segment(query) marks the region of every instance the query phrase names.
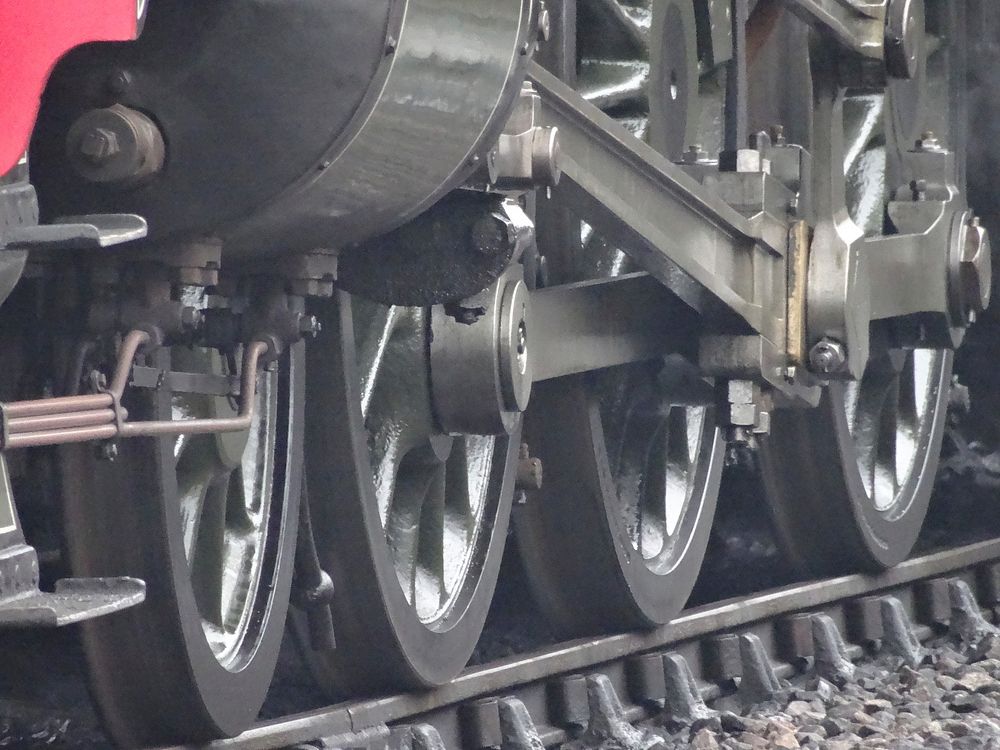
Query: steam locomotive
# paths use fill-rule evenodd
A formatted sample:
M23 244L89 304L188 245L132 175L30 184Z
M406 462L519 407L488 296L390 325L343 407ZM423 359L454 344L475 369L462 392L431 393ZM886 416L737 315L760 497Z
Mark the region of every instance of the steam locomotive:
M556 632L569 637L660 625L678 615L693 588L713 524L726 445L747 444L758 453L777 536L798 571L819 574L890 567L909 555L927 510L952 388L953 353L991 300L990 231L973 208L985 158L970 159L970 79L999 14L987 0L68 0L0 0L0 341L6 364L0 382L0 626L80 626L93 693L110 736L125 747L204 741L241 732L255 719L271 680L287 618L330 699L445 683L465 667L483 627L511 529L534 595Z

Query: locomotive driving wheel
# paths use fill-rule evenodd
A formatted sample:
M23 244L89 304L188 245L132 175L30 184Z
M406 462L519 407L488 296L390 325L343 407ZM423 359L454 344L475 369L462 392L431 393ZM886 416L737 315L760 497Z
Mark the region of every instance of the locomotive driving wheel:
M115 460L97 458L93 445L63 447L61 457L68 551L75 576L129 575L146 580L148 597L142 606L84 624L82 634L93 692L108 731L123 748L208 740L241 732L256 718L274 672L288 605L297 526L300 488L303 346L297 343L267 370L259 373L254 418L249 430L237 433L122 440ZM149 390L131 387L125 402L132 419L228 418L236 414L232 397L197 391L196 384L174 392L170 386ZM206 375L218 383L238 376L239 349L224 357L217 350L175 346L153 352L146 364L162 371Z
M683 364L668 361L639 364L537 385L527 423L528 442L545 467L544 487L515 513L519 546L539 605L555 628L565 635L580 635L667 622L681 610L698 576L713 519L723 460L723 444L710 407L685 401L684 395L670 386L683 378Z
M515 511L518 546L539 606L556 629L566 635L583 635L665 623L681 611L697 579L713 521L722 469L724 445L711 405L712 388L681 357L672 357L536 384L526 423L527 442L544 467L543 488ZM678 159L686 144L701 143L706 148L723 148L725 66L699 65L694 4L688 0L664 2L589 2L580 4L578 86L581 94L666 155ZM566 206L570 218L554 221L572 234L543 247L553 283L567 283L616 276L638 270L625 251L598 235ZM555 211L543 207L539 230Z
M889 567L906 559L917 539L930 501L949 402L952 353L946 350L897 346L892 329L877 322L872 328L872 356L859 382L833 382L826 388L819 408L807 412L777 411L761 451L763 479L778 538L790 561L802 573L820 575ZM940 0L926 1L926 58L920 60L914 81L891 82L886 94L847 91L840 106L816 106L813 173L835 186L830 203L819 208L832 216L838 205L847 210L858 232L872 238L886 232L886 205L896 187L908 184L907 155L915 149L913 134L931 130L956 153L956 170L948 179L964 191L964 135L961 127L964 67L957 44L962 28L961 4Z
M316 377L310 381L307 465L314 533L319 556L335 582L331 607L337 644L333 651L311 651L307 658L324 688L333 696L355 695L385 689L442 684L464 668L481 632L494 591L508 527L520 430L501 436L445 433L438 427L431 400L429 365L431 309L382 306L341 292L321 313L324 335L308 353Z

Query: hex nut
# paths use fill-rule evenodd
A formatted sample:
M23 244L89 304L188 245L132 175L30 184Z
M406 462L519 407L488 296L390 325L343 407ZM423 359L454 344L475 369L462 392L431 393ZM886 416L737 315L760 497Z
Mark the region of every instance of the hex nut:
M551 36L551 14L544 1L541 1L538 14L538 36L541 41L546 42L550 40Z
M930 153L947 153L947 150L941 140L931 131L925 131L915 143L915 150L919 152Z
M80 154L97 166L120 152L120 148L117 136L114 132L106 128L96 127L86 132L82 137L79 148Z
M163 136L156 124L145 114L119 104L106 108L89 110L79 117L70 128L66 137L66 153L69 162L80 177L89 182L108 185L129 186L137 183L159 172L164 166L166 154Z

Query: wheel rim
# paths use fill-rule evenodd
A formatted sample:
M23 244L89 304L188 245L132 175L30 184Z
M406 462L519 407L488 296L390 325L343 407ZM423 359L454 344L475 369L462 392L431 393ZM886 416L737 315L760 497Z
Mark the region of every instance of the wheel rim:
M446 626L449 614L462 597L466 579L477 567L482 550L481 542L491 508L488 497L500 493L493 466L508 441L489 436L452 436L443 434L435 425L430 401L420 396L430 392L426 354L429 347L429 322L426 309L387 307L355 299L353 316L364 416L375 495L387 545L402 592L422 624L432 629Z
M260 373L252 422L247 432L212 435L181 435L173 442L173 456L183 529L184 548L205 636L220 665L235 672L244 666L256 640L260 602L257 597L265 567L274 489L274 458L277 441L278 392L276 372ZM171 400L172 419L231 418L238 412L232 398L199 394L173 394ZM229 363L214 349L179 349L172 359L180 371L237 377L238 350Z
M239 733L255 719L270 684L279 651L290 592L300 487L301 441L302 345L296 345L258 379L258 415L250 432L222 437L135 439L123 441L116 462L96 461L89 445L62 448L68 548L75 576L131 575L147 580L147 600L143 605L117 616L86 623L82 630L94 694L109 733L123 746L142 746L202 741ZM159 390L130 389L127 406L132 419L166 419L179 416L225 416L234 412L227 398ZM236 368L208 351L177 347L156 352L148 364L164 371L219 375ZM121 503L122 496L144 498L143 502ZM256 491L238 490L253 482Z
M325 331L333 335L310 350L310 366L327 375L311 382L309 389L314 418L308 425L307 458L314 534L320 555L334 579L335 593L331 606L338 646L334 651L309 651L308 662L322 686L332 697L439 684L453 678L467 664L485 622L502 559L513 491L519 433L501 437L441 434L434 419L429 378L429 309L382 306L342 293L319 311ZM304 644L309 645L306 624L299 619L297 631Z
M896 349L873 361L866 370L862 380L844 387L845 411L856 460L866 497L874 509L890 519L899 517L909 509L913 500L910 487L912 474L923 469L923 455L928 449L928 435L932 425L932 411L939 400L940 374L944 366L944 353L928 350L901 351Z
M859 382L830 384L818 410L811 415L778 414L771 438L762 445L764 479L779 539L793 565L802 573L816 574L888 567L904 560L916 542L929 502L943 432L953 353L941 350L892 348L890 326L872 325L871 358ZM940 13L928 13L929 55L915 82L892 83L884 94L847 91L842 112L817 106L813 122L814 170L843 169L843 192L820 211L836 210L838 199L862 236L871 237L885 233L886 202L893 199L892 188L905 182L907 153L913 146L912 133L932 127L947 138L957 133L958 113L953 111L951 122L939 120L936 111L950 111L957 73L950 64ZM960 156L956 184L962 185L962 142L955 137ZM842 152L828 144L843 143Z
M671 403L670 396L658 390L655 380L657 368L641 365L624 371L599 373L593 378L595 395L598 400L608 467L613 478L612 504L616 504L624 530L636 557L655 575L667 575L686 552L684 534L677 533L696 518L700 509L696 507L701 481L699 466L704 460L702 449L704 443L711 440L714 432L707 421L711 418L706 407ZM673 363L676 370L683 371L681 363ZM671 373L671 364L666 363L663 369Z
M542 491L516 510L519 549L537 600L554 627L566 635L583 635L665 623L681 611L695 583L707 543L718 494L724 444L709 406L711 389L680 356L537 384L528 416L528 443L546 468ZM723 141L724 66L709 66L699 75L694 4L688 0L640 2L589 2L580 4L577 89L634 135L673 159L679 157L685 145L698 141L707 149L719 150ZM553 223L571 233L544 250L553 281L568 283L613 277L637 270L625 249L610 244L567 205Z
M926 470L928 453L938 451L939 441L932 440L935 422L934 410L940 405L943 375L950 367L951 354L938 350L903 350L889 348L886 332L877 326L873 333L873 355L860 381L847 384L841 389L846 417L848 454L853 453L864 491L857 501L867 504L889 522L897 521L913 509L922 516L926 509L915 505L914 490L922 484L919 474ZM903 182L905 153L911 148L927 117L922 111L936 96L924 94L929 83L949 89L949 64L940 58L945 51L935 12L927 20L927 52L913 81L891 82L885 93L876 94L848 92L844 102L843 125L845 136L845 197L848 214L867 237L884 233L885 204L891 199L891 187ZM938 133L952 135L957 132L955 127L941 122Z

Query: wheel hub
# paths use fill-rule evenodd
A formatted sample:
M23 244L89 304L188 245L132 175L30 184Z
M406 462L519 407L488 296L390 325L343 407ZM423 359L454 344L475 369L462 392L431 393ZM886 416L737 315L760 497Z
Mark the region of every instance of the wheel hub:
M442 429L449 433L485 435L508 435L518 426L521 414L528 406L532 388L531 312L529 291L523 277L523 267L515 263L487 290L454 306L434 307L431 319L431 378L436 417Z

